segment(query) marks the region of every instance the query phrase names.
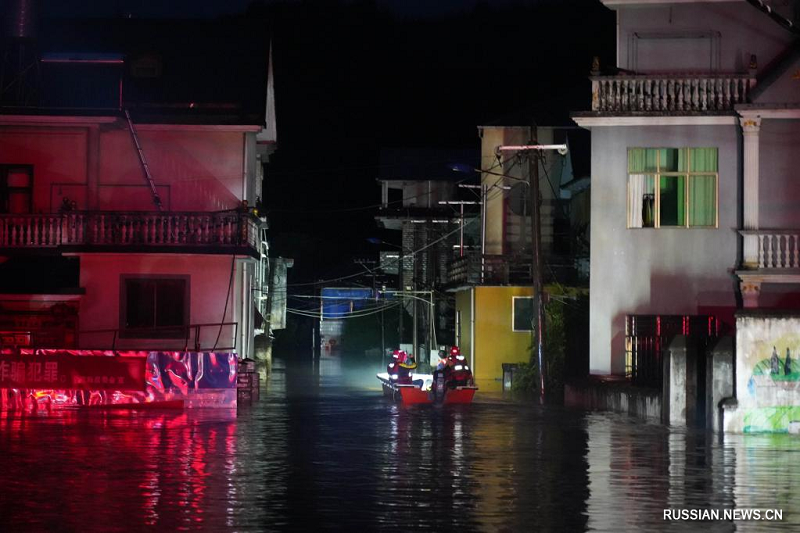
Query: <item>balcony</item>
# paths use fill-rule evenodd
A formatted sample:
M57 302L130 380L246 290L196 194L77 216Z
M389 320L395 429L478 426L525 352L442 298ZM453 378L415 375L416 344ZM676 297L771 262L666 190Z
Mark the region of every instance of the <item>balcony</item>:
M236 212L213 213L193 212L96 212L73 212L57 214L15 215L8 214L0 215L0 249L13 250L56 249L74 251L105 249L137 251L195 251L205 253L229 253L233 251L256 254L260 248L260 233L261 221L250 213Z
M739 232L745 238L745 268L751 270L760 270L767 269L776 273L783 271L797 271L800 267L800 230L776 230L743 230Z
M636 113L665 114L706 114L721 113L733 111L735 105L747 103L749 93L755 84L755 78L745 75L707 76L706 75L674 75L635 75L595 76L590 78L592 82L592 112L600 114L621 114Z
M448 284L457 286L486 284L487 285L527 285L531 283L531 256L484 255L482 260L480 253L470 252L463 256L457 257L451 262L448 271Z

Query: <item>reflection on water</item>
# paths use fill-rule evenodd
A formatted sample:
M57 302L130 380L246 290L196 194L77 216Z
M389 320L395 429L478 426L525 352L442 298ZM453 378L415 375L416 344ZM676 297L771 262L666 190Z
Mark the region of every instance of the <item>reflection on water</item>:
M213 410L162 412L63 411L37 417L0 413L0 530L124 531L142 529L232 531L303 529L517 531L664 531L697 529L697 522L663 522L663 509L782 508L784 522L707 522L701 526L711 531L767 531L800 523L795 487L800 487L800 439L788 435L715 437L690 431L677 431L611 414L588 414L485 400L470 406L404 408L384 400L369 378L373 371L352 372L330 359L316 364L285 368L277 362L267 393L258 404L239 413Z

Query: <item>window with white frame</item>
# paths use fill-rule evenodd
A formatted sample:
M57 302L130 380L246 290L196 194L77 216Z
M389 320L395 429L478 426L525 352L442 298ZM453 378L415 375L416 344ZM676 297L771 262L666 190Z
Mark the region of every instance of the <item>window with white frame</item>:
M533 297L522 297L514 296L512 299L512 330L515 332L528 332L532 331L533 317Z
M716 228L718 224L718 148L628 148L628 228Z

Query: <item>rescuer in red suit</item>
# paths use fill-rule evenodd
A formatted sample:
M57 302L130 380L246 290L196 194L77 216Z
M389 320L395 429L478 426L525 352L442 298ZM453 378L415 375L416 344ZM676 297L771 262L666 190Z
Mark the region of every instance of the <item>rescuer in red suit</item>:
M443 369L446 387L452 388L469 385L472 381L472 374L464 356L460 353L460 349L456 346L452 346L450 353L447 357L446 363Z
M400 358L401 351L396 349L392 353L391 358L387 366L387 372L389 376L390 381L394 381L397 379L398 365Z
M411 374L412 370L416 369L416 364L412 356L401 350L396 368L397 370L397 384L412 384Z

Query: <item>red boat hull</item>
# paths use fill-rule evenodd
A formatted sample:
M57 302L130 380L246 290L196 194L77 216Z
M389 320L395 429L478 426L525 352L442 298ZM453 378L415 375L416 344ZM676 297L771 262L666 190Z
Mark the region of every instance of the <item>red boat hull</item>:
M411 386L398 386L402 401L404 405L427 404L432 404L435 400L433 394L428 392L423 391L417 387ZM458 387L456 388L447 390L442 404L471 404L477 387Z
M429 394L418 387L411 385L413 386L397 386L400 393L403 404L407 405L422 404L427 404L432 403L432 399Z
M443 400L438 400L432 391L424 390L419 385L409 384L400 384L390 381L387 374L381 375L379 373L378 377L381 381L383 387L384 395L392 399L401 401L405 405L430 404L436 403L451 404L468 404L472 402L474 395L478 388L475 386L461 386L454 388L445 388Z
M447 390L443 404L468 404L472 402L477 387L458 387L456 388Z

